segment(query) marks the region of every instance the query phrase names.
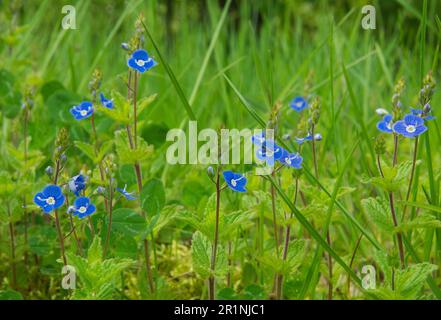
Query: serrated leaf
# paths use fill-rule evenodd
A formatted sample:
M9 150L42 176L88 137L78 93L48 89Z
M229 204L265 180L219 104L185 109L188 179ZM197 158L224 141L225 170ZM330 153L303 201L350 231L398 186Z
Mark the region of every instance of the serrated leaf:
M153 216L159 214L165 204L165 192L163 184L161 180L157 179L151 179L143 186L141 196L141 204L143 209L147 214L149 216Z
M137 137L138 144L136 149L132 149L129 143L127 131L125 130L115 131L115 146L118 157L121 164L134 164L139 161L140 162L145 160L149 158L153 152L153 147L140 137Z
M193 268L196 273L203 278L208 278L212 274L211 267L211 253L212 247L211 243L205 235L198 231L194 233L192 240L192 258ZM222 275L226 273L227 269L227 258L224 250L222 246L218 245L215 268L215 275Z
M102 261L102 247L100 238L97 236L95 236L91 245L88 250L88 257L87 255L88 262L89 264L98 263Z
M441 221L431 214L425 213L421 213L412 220L401 224L397 227L395 229L396 232L400 232L423 228L441 228Z
M80 141L74 141L74 145L81 151L90 159L95 162L96 162L96 158L95 149L93 145Z
M145 219L140 215L131 209L125 208L120 208L113 211L112 228L120 232L125 235L133 237L142 235L146 231L147 225Z
M384 199L380 198L368 198L361 201L363 207L365 211L368 215L371 221L380 229L385 232L393 232L394 228L390 210L388 203Z

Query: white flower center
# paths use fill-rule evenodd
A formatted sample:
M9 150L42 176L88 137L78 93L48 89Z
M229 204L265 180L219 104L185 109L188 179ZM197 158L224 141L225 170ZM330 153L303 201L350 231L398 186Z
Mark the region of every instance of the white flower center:
M298 103L297 101L295 105L298 107L301 107L303 103L300 101Z
M81 206L78 210L78 212L83 213L85 213L87 209L85 206Z
M392 123L390 122L388 122L386 126L388 129L392 130Z
M231 183L233 187L236 187L237 185L237 183L235 179L231 179Z
M46 199L46 203L49 205L53 205L55 204L55 200L54 197L50 197Z
M147 61L143 60L136 60L136 64L139 66L143 67Z
M414 133L416 131L416 127L413 125L410 125L406 126L406 131L409 133Z
M81 116L86 116L87 115L87 111L85 110L81 110L80 112Z
M285 161L289 166L291 164L291 160L288 156L286 159L285 157Z

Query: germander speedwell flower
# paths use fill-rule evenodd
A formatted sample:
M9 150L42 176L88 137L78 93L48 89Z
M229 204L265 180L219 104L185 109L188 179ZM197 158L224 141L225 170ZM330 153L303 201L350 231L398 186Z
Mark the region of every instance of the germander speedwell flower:
M388 114L384 116L382 121L378 122L377 125L378 130L379 130L386 133L392 133L393 131L392 126L393 128L393 121L392 123L393 116L390 114Z
M300 155L299 153L292 153L292 154L285 150L283 150L283 153L279 160L281 163L289 167L292 167L300 170L303 159Z
M90 101L84 101L79 104L80 105L73 106L70 110L71 114L73 115L76 120L81 120L89 117L93 114L94 110L93 105Z
M393 126L393 130L397 133L402 135L406 137L412 138L420 135L426 131L427 131L427 127L424 124L424 120L416 115L409 114L404 117L404 120L397 121Z
M245 176L239 173L235 173L231 171L223 171L223 176L229 188L237 192L246 192L245 186L247 182L247 180Z
M45 213L48 213L55 209L56 209L63 205L65 198L60 187L56 185L49 185L41 192L37 193L34 197L34 203L41 207Z
M101 104L105 107L109 109L113 109L114 108L113 99L107 99L102 92L101 94L100 92L100 98Z
M153 58L149 57L148 52L142 49L134 52L128 60L127 63L129 67L138 71L141 73L143 73L148 70L157 65L157 63Z
M80 192L85 189L86 185L86 178L81 174L80 174L71 178L68 183L69 190L75 194L77 196L79 196Z
M116 190L122 194L127 200L136 200L136 197L133 196L133 192L130 193L126 191L126 189L127 185L125 185L123 189L119 188L116 188Z
M290 103L290 107L297 112L299 112L303 110L308 107L308 103L304 97L298 96L299 97L295 97Z
M74 204L73 208L69 211L74 215L80 217L78 218L83 218L90 215L96 211L96 206L91 203L89 198L87 197L78 197L74 202Z
M267 141L261 145L256 151L256 157L260 160L265 161L268 165L273 166L275 162L275 161L280 159L282 155L284 150L280 147L276 145L273 141Z

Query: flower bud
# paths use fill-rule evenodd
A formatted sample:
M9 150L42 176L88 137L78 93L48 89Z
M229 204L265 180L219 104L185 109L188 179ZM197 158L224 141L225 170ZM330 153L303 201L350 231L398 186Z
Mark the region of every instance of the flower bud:
M207 174L210 178L214 178L215 174L214 170L212 166L209 166L207 169Z
M127 51L130 51L130 47L128 43L124 42L122 43L121 44L121 48Z
M50 178L53 174L53 167L51 166L47 166L45 170L45 172Z

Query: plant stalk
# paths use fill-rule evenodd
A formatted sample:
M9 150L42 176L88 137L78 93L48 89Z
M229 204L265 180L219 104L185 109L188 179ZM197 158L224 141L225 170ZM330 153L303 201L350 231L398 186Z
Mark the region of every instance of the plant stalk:
M208 281L209 300L215 300L215 278L214 276L216 264L217 251L219 234L219 226L220 204L220 191L221 193L220 184L220 173L218 167L216 175L216 218L215 225L214 242L212 247L211 264L210 263L211 274Z

